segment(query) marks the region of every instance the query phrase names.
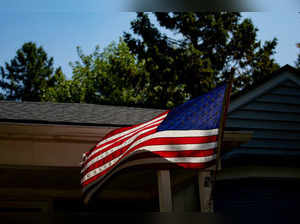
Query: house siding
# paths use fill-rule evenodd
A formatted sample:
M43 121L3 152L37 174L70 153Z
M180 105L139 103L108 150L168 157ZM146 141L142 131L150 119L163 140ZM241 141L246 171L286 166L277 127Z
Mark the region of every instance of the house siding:
M233 101L230 108L226 122L226 130L252 131L253 133L251 140L230 151L222 155L222 173L225 179L217 179L217 191L215 195L214 206L216 212L240 214L244 217L250 217L254 214L261 219L261 213L266 214L279 214L296 213L299 209L299 205L300 193L299 192L300 180L298 176L288 177L291 172L286 170L287 168L296 171L300 164L300 89L299 78L293 74L285 71L277 77L261 86ZM272 222L266 217L267 223L284 223L281 220L274 219ZM227 171L231 170L234 174L230 175ZM237 178L229 178L234 176L240 176ZM275 84L276 79L281 81ZM251 170L253 175L248 175ZM270 88L270 83L274 84ZM249 172L244 171L246 168Z
M229 162L226 163L226 159L229 160L233 157L238 158L240 157L236 155L248 154L273 155L295 155L300 154L300 86L293 81L287 80L282 82L275 87L264 94L258 97L246 104L229 113L226 123L226 129L253 131L253 138L247 143L242 145L223 157L224 165L233 165Z
M300 195L299 193L300 181L293 179L285 179L273 178L263 179L253 178L251 179L237 179L233 185L231 180L221 181L218 182L218 191L216 191L215 197L218 198L214 205L215 210L219 213L230 214L234 217L240 216L242 222L235 222L238 223L293 223L286 220L293 215L298 214ZM274 218L271 221L270 218Z

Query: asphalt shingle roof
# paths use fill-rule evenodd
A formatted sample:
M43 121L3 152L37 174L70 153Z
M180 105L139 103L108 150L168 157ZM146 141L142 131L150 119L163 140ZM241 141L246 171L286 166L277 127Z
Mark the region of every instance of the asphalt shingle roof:
M147 121L165 111L166 110L117 106L99 105L79 103L62 103L40 102L24 102L4 101L0 101L0 122L9 122L42 123L68 124L89 125L125 126L132 125Z
M46 123L65 124L90 125L123 126L127 126L136 124L147 121L165 111L166 110L143 108L117 106L101 105L78 103L62 103L40 102L26 102L4 101L0 101L0 122ZM289 71L292 73L300 74L298 70L291 66L285 65L265 79L261 86L265 82L279 74L283 71ZM250 91L251 89L240 92L231 96L231 101ZM255 89L257 86L253 86Z

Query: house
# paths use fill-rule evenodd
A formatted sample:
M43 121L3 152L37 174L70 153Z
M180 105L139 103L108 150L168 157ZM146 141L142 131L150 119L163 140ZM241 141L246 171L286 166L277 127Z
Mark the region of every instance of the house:
M44 103L34 102L14 102L0 101L0 146L1 150L0 163L0 210L8 212L15 212L54 213L106 211L124 209L122 203L127 203L126 208L132 210L143 210L156 209L157 205L152 191L153 185L147 188L147 184L155 182L156 176L147 171L136 171L134 178L127 174L120 175L120 181L112 182L112 186L107 187L98 195L102 203L97 203L97 198L91 206L84 206L81 201L80 168L80 160L83 152L87 151L110 131L116 128L136 124L150 119L162 112L161 110L85 104ZM143 182L138 182L133 179L145 176L149 177ZM140 205L134 204L135 200L145 201ZM118 198L118 206L113 202Z
M144 122L163 112L163 110L103 105L29 102L16 102L0 101L0 210L11 216L16 213L39 214L99 214L111 211L130 211L135 212L160 211L157 170L130 168L124 170L111 178L88 206L84 206L81 200L80 171L79 163L82 153L87 151L110 131L116 128ZM259 207L279 209L283 206L295 208L294 204L299 198L299 174L300 104L298 98L300 94L300 84L299 73L289 65L283 67L258 86L232 97L225 129L223 154L222 155L222 169L217 176L217 190L214 194L214 211L219 212L254 211ZM210 169L200 174L196 170L171 170L171 184L173 197L172 210L177 211L202 211L209 197L211 188L209 184ZM249 142L252 132L254 136Z
M248 90L232 96L225 130L247 130L253 133L251 140L235 148L230 152L224 154L222 158L222 172L219 173L217 180L217 189L215 199L215 210L218 212L231 213L229 212L240 213L246 212L251 213L260 211L277 213L281 213L285 211L294 212L299 211L300 191L300 94L300 76L299 71L287 64L268 77L263 83Z
M54 103L0 101L0 184L0 210L8 215L12 215L16 213L33 214L79 214L83 213L96 214L112 211L154 212L161 210L159 199L157 170L151 169L128 168L113 176L91 202L87 207L81 202L80 169L79 163L83 152L87 151L110 131L116 128L135 124L146 121L163 112L163 110L102 105ZM201 174L203 183L199 186L199 173L195 170L171 170L171 182L173 198L173 211L200 211L201 206L210 196L206 181L212 171L208 170ZM242 133L231 131L225 133L225 149L249 140L249 132ZM203 196L200 204L199 197L199 188Z

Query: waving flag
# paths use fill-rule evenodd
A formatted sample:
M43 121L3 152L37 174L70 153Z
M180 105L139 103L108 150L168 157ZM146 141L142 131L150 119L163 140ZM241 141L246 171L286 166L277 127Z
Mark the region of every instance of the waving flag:
M109 133L92 149L88 152L83 154L82 160L81 181L85 198L86 203L90 198L108 178L116 172L124 168L132 166L143 165L171 167L198 168L204 168L210 166L215 163L218 136L220 123L225 95L226 83L201 96L191 100L173 109L163 113L149 121L134 126L117 129Z

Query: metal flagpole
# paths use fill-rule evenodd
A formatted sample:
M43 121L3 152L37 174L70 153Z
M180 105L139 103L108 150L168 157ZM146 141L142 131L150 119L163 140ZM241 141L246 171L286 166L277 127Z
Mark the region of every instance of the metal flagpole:
M227 82L226 90L225 91L221 118L219 130L218 141L216 156L216 164L213 176L212 185L212 189L210 197L211 197L210 202L212 202L212 195L214 191L215 193L216 183L216 176L219 169L221 169L221 150L223 146L224 129L225 125L226 118L228 109L230 102L230 96L232 88L234 72L234 70L233 68L230 72L228 81Z
M228 78L226 89L224 95L221 115L221 119L219 127L218 143L216 151L216 165L209 168L210 169L203 170L199 170L198 175L198 184L199 188L200 204L201 212L207 213L209 212L213 212L212 199L212 194L215 187L216 175L218 168L219 170L220 164L220 154L222 146L223 137L225 121L226 119L226 115L230 99L230 96L233 79L233 75L234 71L232 69L229 79Z
M232 87L233 79L233 72L230 72L230 74L227 86L226 87L223 104L222 110L222 114L220 123L218 139L217 153L216 158L216 167L215 171L217 172L221 167L220 157L221 153L221 149L223 145L224 130L227 113L230 101L230 96ZM216 174L215 177L216 179Z

